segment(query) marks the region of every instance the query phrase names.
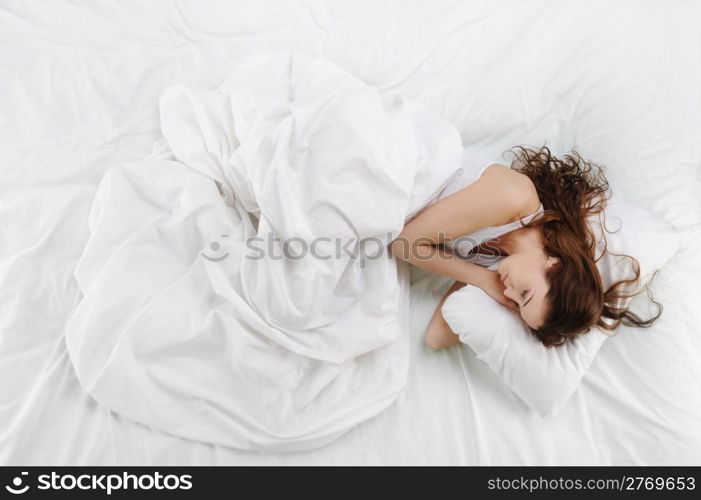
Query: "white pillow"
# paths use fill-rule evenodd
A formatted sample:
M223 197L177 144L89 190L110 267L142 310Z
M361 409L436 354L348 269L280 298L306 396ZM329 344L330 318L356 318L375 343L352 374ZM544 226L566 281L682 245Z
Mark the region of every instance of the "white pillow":
M450 327L460 337L460 341L470 346L480 360L484 361L530 408L543 418L550 418L560 411L575 391L582 377L591 364L596 353L609 336L599 328L593 328L587 333L564 345L547 348L532 334L517 312L500 305L480 288L468 285L450 295L442 307L443 316ZM608 201L605 211L605 226L610 231L620 231L606 234L609 252L633 255L640 263L641 285L668 261L680 247L682 235L666 222L644 210L620 199ZM597 264L605 289L617 280L631 276L630 259L614 256L607 253ZM603 248L599 218L588 221L597 238L598 256ZM490 269L497 268L495 263Z

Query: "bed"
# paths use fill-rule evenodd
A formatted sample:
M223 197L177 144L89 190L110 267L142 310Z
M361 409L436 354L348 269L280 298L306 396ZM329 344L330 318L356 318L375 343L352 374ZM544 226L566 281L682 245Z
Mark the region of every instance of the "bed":
M4 3L0 11L1 59L0 150L4 159L0 173L0 463L6 465L413 464L510 465L698 465L701 461L701 319L698 284L701 277L701 60L700 3L680 0L675 2L502 1L436 2L218 2ZM242 451L176 437L125 419L92 400L80 386L66 350L63 326L81 298L73 272L88 237L87 216L100 179L111 167L148 156L159 139L158 98L171 84L214 87L250 54L287 49L323 57L371 84L427 106L459 129L465 147L509 164L511 156L501 154L513 145L547 145L557 155L576 148L584 157L604 166L614 192L665 219L685 235L685 244L654 281L653 293L664 306L664 314L650 330L623 329L603 346L576 393L560 414L546 421L533 414L466 345L431 352L423 345L423 331L447 284L446 279L411 268L410 365L406 384L395 403L381 414L357 426L327 446L305 452L273 453ZM635 299L633 308L645 315L645 296Z

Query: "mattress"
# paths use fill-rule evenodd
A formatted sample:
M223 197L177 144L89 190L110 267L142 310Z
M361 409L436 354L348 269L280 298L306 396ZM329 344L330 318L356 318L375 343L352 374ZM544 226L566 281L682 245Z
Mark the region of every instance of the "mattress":
M0 464L131 465L285 464L674 465L701 463L701 318L698 285L701 274L701 35L695 23L701 14L699 2L496 2L202 2L19 3L6 1L0 9L0 93L0 151L3 159L0 177ZM88 213L100 180L109 168L149 156L160 139L158 97L176 84L214 88L250 54L288 49L323 57L382 90L426 106L459 129L467 151L511 161L507 150L515 145L548 146L556 155L574 150L604 167L613 191L667 220L686 235L685 244L655 280L652 290L665 309L662 317L649 329L624 328L604 345L576 393L561 413L547 421L536 416L464 345L433 352L423 346L423 332L449 281L413 267L409 317L410 363L407 381L394 404L324 447L302 452L274 453L243 451L173 436L121 417L90 398L79 384L66 350L64 327L81 298L73 272L88 238ZM634 311L647 314L645 296L634 299Z

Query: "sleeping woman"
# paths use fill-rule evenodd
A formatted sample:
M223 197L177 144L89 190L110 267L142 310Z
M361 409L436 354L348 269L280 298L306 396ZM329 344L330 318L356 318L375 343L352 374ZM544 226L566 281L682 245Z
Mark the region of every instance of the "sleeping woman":
M639 281L640 271L638 261L629 255L635 276L615 283L605 291L595 262L596 239L586 219L602 212L610 193L608 183L599 167L583 160L577 152L558 160L545 145L538 151L518 146L519 150L511 167L496 163L484 165L463 187L461 182L409 221L389 247L394 256L428 271L453 278L455 282L440 302L428 326L425 336L426 346L436 349L459 343L459 337L451 331L440 310L448 295L466 285L478 286L502 305L517 311L534 334L547 346L560 345L595 326L611 331L621 324L640 327L649 327L661 314L659 303L657 315L646 320L618 305L623 298L631 297L622 289ZM478 254L500 260L494 271L472 261ZM460 242L471 241L465 248Z

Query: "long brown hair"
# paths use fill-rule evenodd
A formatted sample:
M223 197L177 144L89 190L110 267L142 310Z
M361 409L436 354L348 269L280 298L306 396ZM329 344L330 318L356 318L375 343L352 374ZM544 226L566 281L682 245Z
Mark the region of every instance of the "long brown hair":
M605 291L596 263L607 251L605 239L605 220L602 224L603 252L596 258L597 240L588 222L591 216L604 216L603 211L611 192L601 167L585 160L574 150L560 159L554 157L545 145L538 150L517 146L520 151L512 163L511 168L526 175L532 180L544 209L543 216L532 220L522 227L542 227L545 254L559 258L559 263L547 269L546 276L550 286L545 298L547 311L543 325L533 333L547 346L560 345L588 331L595 325L605 331L615 331L621 324L638 327L650 327L662 314L662 306L652 298L649 287L654 275L644 287L635 290L640 279L640 268L638 260L629 255L612 254L630 259L633 276L616 282ZM624 306L626 300L644 291L648 290L648 297L657 307L657 315L644 320Z

